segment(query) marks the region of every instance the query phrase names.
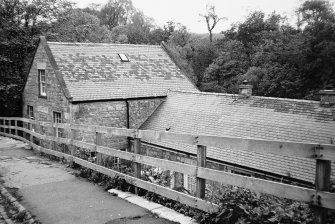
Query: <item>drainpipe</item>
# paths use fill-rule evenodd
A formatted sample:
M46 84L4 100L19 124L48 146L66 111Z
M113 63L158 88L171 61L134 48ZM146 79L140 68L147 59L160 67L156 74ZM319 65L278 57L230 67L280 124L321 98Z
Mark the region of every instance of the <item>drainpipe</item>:
M130 127L130 113L129 104L128 100L125 100L126 106L126 124L128 130ZM127 141L128 149L127 151L130 151L131 147L130 137L127 137Z
M129 130L130 126L130 115L129 104L128 100L125 100L126 104L126 116L127 122L126 120L126 125Z

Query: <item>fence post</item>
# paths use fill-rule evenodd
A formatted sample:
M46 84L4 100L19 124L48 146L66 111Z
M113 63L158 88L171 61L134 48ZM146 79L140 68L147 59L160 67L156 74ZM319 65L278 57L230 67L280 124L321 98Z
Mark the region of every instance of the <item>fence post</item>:
M9 134L12 134L12 129L11 120L7 120L9 121L8 124L9 130Z
M330 187L331 164L331 161L327 160L316 159L316 174L315 185L316 191L329 191ZM328 215L328 209L320 207L319 200L319 198L316 198L316 201L318 204L314 211L315 217L315 223L318 224L326 224ZM318 197L318 195L315 196Z
M9 126L7 124L7 120L5 118L4 120L4 126ZM9 131L9 127L5 127L4 129L4 133L8 133L6 132L8 128L8 132Z
M73 144L73 142L76 138L76 132L75 130L71 128L71 127L70 125L69 132L69 138L71 139L71 143L69 147L70 155L74 156L75 154L75 148Z
M18 133L17 126L18 128L17 124L17 120L15 120L15 136L18 136Z
M206 167L206 146L198 145L197 146L197 166L200 167ZM203 199L205 198L206 180L201 178L196 177L196 196L199 198Z
M33 129L33 124L29 122L28 128L29 127L28 129L30 130L29 136L29 140L32 144L33 142L33 135L30 133L32 132L34 128Z
M134 141L134 153L136 154L140 154L141 152L141 139L139 138L135 138ZM137 178L141 178L141 164L139 163L134 162L134 176ZM137 187L135 187L135 193L138 194L139 192L139 188Z
M3 119L1 117L0 119L0 125L5 125L3 123ZM3 130L2 126L0 129L0 132L4 131Z
M96 143L95 141L96 146L101 146L103 144L102 139L102 133L96 132ZM102 158L102 154L97 152L96 153L96 164L100 165L104 165L101 163L103 163Z
M52 126L55 124L57 125L56 123L52 123L51 125L52 129L52 135L53 137L57 137L58 127L56 126L57 127ZM51 143L51 150L56 150L57 152L56 148L57 150L57 146L56 141L52 140Z

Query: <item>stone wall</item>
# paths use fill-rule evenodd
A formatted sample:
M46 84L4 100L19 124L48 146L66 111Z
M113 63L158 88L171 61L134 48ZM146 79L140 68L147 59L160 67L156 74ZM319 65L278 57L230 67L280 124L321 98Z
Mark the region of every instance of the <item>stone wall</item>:
M35 118L36 120L52 122L53 118L53 111L62 113L64 123L70 121L70 114L69 103L65 96L57 79L56 74L53 69L48 58L46 53L42 45L40 44L37 49L27 81L24 89L23 98L23 116L28 118L27 109L27 105L33 106ZM45 98L39 96L38 75L37 63L46 64L45 68L46 82L46 92L47 94Z
M127 128L127 110L125 101L110 101L106 102L95 102L72 104L72 112L73 122L79 124L97 125L104 126L123 128ZM118 149L127 148L127 138L107 135L103 135L103 145ZM76 139L86 142L94 143L95 139L95 134L87 132L76 132Z
M58 112L62 114L63 122L68 122L71 120L69 103L64 93L53 69L44 47L40 44L37 49L27 80L24 90L23 95L23 117L28 118L27 109L28 105L33 107L34 115L35 120L53 122L53 112ZM40 69L45 69L46 83L46 97L41 97L39 93L38 72L38 65ZM54 134L53 133L53 129L49 128L32 125L30 128L39 133L50 135ZM40 141L34 140L35 143L39 144L44 147L51 148L51 143L47 141Z
M126 128L128 127L127 121L128 123L127 101L129 107L129 128L138 128L154 111L158 107L162 101L162 99L147 99L145 100L132 100L126 101L126 100L115 101L93 102L85 102L71 105L71 110L73 121L74 123L107 126L111 127ZM103 146L107 146L115 149L126 150L128 149L128 140L126 137L103 134L102 138L103 142ZM95 143L95 137L94 133L76 131L75 139L91 143ZM111 160L104 155L102 162Z
M130 120L130 128L135 129L139 128L148 118L156 109L163 101L165 99L148 99L146 100L128 100L129 104Z

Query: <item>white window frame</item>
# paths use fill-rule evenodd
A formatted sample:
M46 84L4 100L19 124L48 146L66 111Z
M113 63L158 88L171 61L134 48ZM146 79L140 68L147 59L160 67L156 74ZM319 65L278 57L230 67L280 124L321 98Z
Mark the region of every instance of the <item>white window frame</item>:
M120 53L118 54L122 62L129 62L129 59L126 54L122 54Z
M46 95L46 78L45 69L38 69L38 73L39 87L39 92L40 96L46 97L47 93Z
M53 123L63 123L62 118L62 114L61 112L53 111ZM62 129L60 128L55 128L55 131L56 137L62 137L63 133Z
M31 119L35 119L34 115L34 111L33 106L29 105L27 105L27 110L28 118Z

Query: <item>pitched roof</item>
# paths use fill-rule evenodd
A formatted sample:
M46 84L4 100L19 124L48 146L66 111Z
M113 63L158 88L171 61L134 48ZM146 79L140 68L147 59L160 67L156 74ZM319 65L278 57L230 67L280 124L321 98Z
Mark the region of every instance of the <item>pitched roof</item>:
M300 100L260 97L253 96L247 99L239 99L236 95L228 94L224 94L181 92L176 91L174 92L169 92L167 99L140 128L159 131L165 131L168 127L170 132L182 133L200 135L198 134L208 135L240 137L274 140L301 142L311 142L329 144L333 143L335 136L335 108L324 108L319 106L321 102ZM242 151L233 151L228 149L208 147L207 151L208 157L260 170L262 170L311 182L314 182L315 164L315 160L281 156L270 154L261 154ZM195 146L183 144L167 142L150 142L152 143L196 154Z
M49 48L56 68L62 76L70 95L74 101L99 100L109 99L166 96L168 89L174 90L199 91L194 85L172 60L162 46L148 45L115 44L97 43L76 43L46 42ZM124 54L129 58L129 62L122 62L119 54Z

